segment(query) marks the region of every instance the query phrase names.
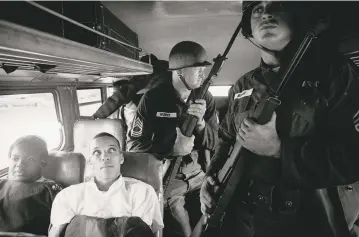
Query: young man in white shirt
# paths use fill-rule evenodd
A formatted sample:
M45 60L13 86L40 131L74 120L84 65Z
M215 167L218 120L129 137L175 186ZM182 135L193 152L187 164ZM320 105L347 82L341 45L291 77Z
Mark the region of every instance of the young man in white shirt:
M94 137L90 145L90 155L89 164L92 166L94 177L91 181L71 186L66 188L57 195L52 206L51 219L51 225L49 233L49 237L55 237L60 236L74 217L81 216L95 217L105 219L123 217L139 217L155 232L163 228L163 222L158 199L154 190L150 185L138 180L121 176L121 169L124 159L119 142L115 137L107 133L101 133Z

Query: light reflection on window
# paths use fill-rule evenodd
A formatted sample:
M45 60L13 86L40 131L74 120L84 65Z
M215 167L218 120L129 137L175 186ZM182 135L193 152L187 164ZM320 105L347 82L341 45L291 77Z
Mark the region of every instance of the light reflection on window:
M14 142L19 138L26 135L36 135L42 137L46 142L49 150L57 148L62 144L61 125L58 120L54 97L52 93L35 93L32 94L0 95L0 129L1 133L0 146L0 170L6 168L8 165L7 159L10 146Z
M226 97L228 96L228 92L231 87L232 86L211 86L210 85L209 90L213 96L218 97Z
M95 89L79 89L77 90L77 94L79 106L80 116L92 116L102 104L101 95L101 91L100 87Z

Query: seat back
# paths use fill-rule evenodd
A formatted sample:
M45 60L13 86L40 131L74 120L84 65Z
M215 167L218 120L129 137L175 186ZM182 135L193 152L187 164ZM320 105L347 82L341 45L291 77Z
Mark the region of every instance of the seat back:
M162 163L160 160L156 159L154 155L146 153L138 153L124 152L124 156L125 160L121 168L121 172L124 177L129 177L137 179L149 184L154 188L157 193L161 192L162 184Z
M123 136L123 130L122 121L117 119L99 119L95 120L78 120L74 125L74 151L77 152L82 153L86 159L89 158L89 145L92 139L98 134L104 132L108 133L112 135L117 138L120 143L122 151L124 149L125 145L125 140Z
M83 182L84 173L85 167L85 160L84 156L80 153L69 152L59 151L53 151L49 153L49 157L46 165L43 170L43 176L56 182L60 184L65 187Z

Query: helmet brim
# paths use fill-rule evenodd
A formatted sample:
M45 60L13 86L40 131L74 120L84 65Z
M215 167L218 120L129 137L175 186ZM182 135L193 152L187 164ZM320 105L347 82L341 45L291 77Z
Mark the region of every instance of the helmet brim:
M207 61L203 61L205 62L201 62L195 63L191 65L181 67L177 68L169 68L168 71L172 71L179 70L184 68L195 67L205 67L210 66L213 64Z

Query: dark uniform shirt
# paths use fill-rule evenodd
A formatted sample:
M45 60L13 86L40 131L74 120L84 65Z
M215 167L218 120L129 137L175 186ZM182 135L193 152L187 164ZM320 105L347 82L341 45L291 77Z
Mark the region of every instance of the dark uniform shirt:
M50 222L50 214L53 201L57 193L61 191L61 186L51 181L27 183L7 180L0 180L0 231L17 232L24 232L41 235L47 235Z
M289 225L296 222L297 215L288 216L279 214L283 210L297 209L299 205L295 200L310 193L314 195L316 189L353 183L359 180L359 80L353 68L345 59L337 57L332 60L326 74L320 76L313 70L302 68L298 68L301 76L291 79L290 88L282 98L282 104L276 110L277 115L276 128L281 142L280 159L259 156L246 150L242 154L248 156L243 179L253 183L258 186L257 190L265 192L270 200L272 211L263 212L253 220L258 223L256 231L259 236L279 236L279 232L286 236L295 236L284 234L284 229ZM229 151L235 142L237 132L244 118L253 114L253 110L258 102L270 96L279 84L281 79L262 62L261 66L241 77L229 91L229 108L219 130L220 142L212 159L208 175L215 173L223 166ZM318 227L320 220L316 219L314 208L304 218ZM246 107L246 98L243 94L250 94L248 105ZM293 234L297 231L292 227L288 227ZM307 206L310 210L310 203L305 203L302 207ZM302 230L306 235L314 232ZM320 205L326 206L322 200ZM352 203L359 201L351 199ZM322 220L322 224L329 221Z
M153 153L158 155L160 159L170 156L177 136L176 127L180 127L182 123L181 116L185 111L186 107L186 103L180 97L178 93L174 88L172 84L172 75L170 71L162 75L167 78L160 84L146 93L142 98L138 106L137 113L133 122L130 134L130 140L128 146L130 151L135 152L140 152ZM214 100L209 91L205 96L207 108L204 116L204 120L206 124L204 130L201 134L194 133L195 138L194 145L194 150L204 149L213 150L216 144L217 139L218 125ZM197 164L195 155L191 157Z

